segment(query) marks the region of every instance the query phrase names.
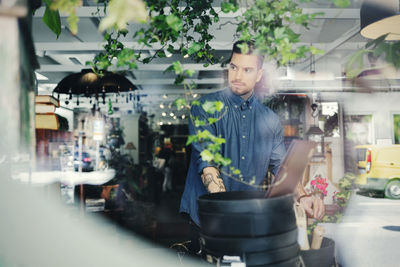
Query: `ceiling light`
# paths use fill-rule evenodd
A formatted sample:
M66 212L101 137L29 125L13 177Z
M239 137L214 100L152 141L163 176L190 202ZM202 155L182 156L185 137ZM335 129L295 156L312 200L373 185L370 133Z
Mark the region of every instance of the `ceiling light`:
M164 104L160 104L160 108L163 109L165 108Z
M160 127L162 124L163 126L163 122L159 122Z
M170 115L172 118L174 115L174 113L171 112Z
M182 119L186 119L184 118L187 116L183 115L181 117Z
M193 93L193 98L197 98L198 96L198 94L196 92L194 95Z
M165 99L169 98L168 97L167 93L166 95L165 93L162 97Z
M399 6L399 0L388 0L386 1L381 1L374 3L375 2L364 1L361 7L360 11L361 29L360 34L364 37L372 39L376 39L384 34L388 34L386 40L400 40L400 33L398 25L400 20L400 15L398 14Z
M173 123L169 122L168 121L168 125L171 125Z
M164 111L161 115L164 117L167 115Z
M186 54L182 57L187 58L190 56L187 54Z
M177 116L172 117L175 119L177 119Z

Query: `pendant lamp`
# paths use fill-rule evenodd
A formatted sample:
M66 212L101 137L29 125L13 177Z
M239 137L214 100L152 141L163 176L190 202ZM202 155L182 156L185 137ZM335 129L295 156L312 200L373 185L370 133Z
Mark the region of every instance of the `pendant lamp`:
M360 32L363 37L371 39L376 39L383 35L388 34L385 40L400 40L400 14L398 13L399 9L399 0L386 0L384 1L380 0L368 1L364 1L360 9L360 20L361 30Z

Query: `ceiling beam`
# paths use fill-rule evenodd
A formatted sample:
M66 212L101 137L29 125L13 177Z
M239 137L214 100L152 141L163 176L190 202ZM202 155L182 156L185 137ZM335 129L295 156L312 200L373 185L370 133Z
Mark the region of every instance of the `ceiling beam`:
M44 64L46 65L41 65L37 72L79 72L83 69L91 67L83 65L63 64L58 65L50 64ZM224 69L219 64L213 65L209 65L208 67L204 67L203 64L181 64L185 69L189 69L197 71L220 71ZM165 71L171 64L138 64L138 71ZM121 71L128 70L126 69L121 69ZM136 70L131 70L134 71Z
M106 43L96 42L35 42L35 48L38 54L43 52L47 53L56 52L58 53L64 51L64 52L71 51L69 52L78 51L103 51L104 49L102 45ZM221 42L213 41L209 43L211 47L216 50L223 50L230 51L232 46L232 42ZM364 46L366 42L352 42L352 43L341 44L341 49L350 50L358 49ZM141 50L148 50L149 48L142 45L136 42L122 42L126 47ZM325 50L331 47L331 43L311 43L314 47ZM151 49L154 50L160 49L162 46L159 44L153 44ZM300 42L295 45L297 46L306 45L310 45L310 43ZM179 44L173 44L174 47L177 51L179 48ZM353 30L356 26L352 28Z
M356 8L302 8L304 14L319 13L321 12L325 14L316 18L318 19L359 19L360 15L360 9ZM104 17L103 7L98 8L94 6L85 6L76 8L76 15L79 17ZM218 14L220 18L234 18L244 13L246 9L241 7L237 12L233 13L231 12L226 14L222 12L220 7L214 7L214 9ZM45 11L45 7L42 7L35 11L34 18L42 18ZM67 17L67 14L61 12L60 17ZM164 10L166 14L169 13L169 8L165 8ZM99 14L93 15L98 12Z
M48 51L100 51L104 50L105 42L61 42L55 41L53 42L35 42L35 47L37 52ZM144 45L137 42L128 42L122 41L125 47L133 49L142 50L154 50L161 49L163 46L159 44L152 44L152 47L147 47ZM212 48L216 50L230 50L232 46L232 42L220 42L214 41L209 43ZM179 50L180 44L178 43L174 43L173 46L175 50Z

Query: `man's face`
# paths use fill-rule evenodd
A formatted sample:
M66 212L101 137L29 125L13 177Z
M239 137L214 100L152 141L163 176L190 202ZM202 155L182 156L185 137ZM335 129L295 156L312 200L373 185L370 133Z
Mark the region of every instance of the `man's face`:
M261 79L262 75L262 69L258 69L257 64L257 59L258 59L256 55L252 55L233 53L229 66L228 77L229 85L233 93L240 96L244 99L248 99L251 95L254 89L255 84Z

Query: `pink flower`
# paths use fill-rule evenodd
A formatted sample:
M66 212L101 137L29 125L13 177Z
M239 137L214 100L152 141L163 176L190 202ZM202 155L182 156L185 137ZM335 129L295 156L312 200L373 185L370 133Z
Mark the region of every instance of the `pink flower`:
M322 178L321 175L318 175L314 177L314 178L310 183L313 190L314 191L320 192L324 194L325 195L327 195L327 191L326 189L328 185L327 180L326 178Z

